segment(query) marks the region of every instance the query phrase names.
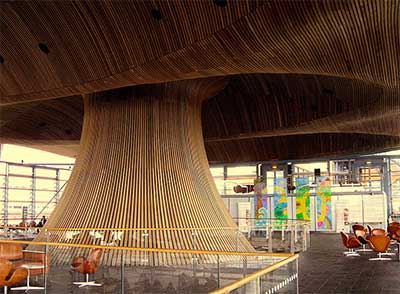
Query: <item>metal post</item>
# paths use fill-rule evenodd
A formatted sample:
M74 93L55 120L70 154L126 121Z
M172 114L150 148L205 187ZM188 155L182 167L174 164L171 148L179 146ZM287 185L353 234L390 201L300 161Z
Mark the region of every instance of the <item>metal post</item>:
M35 195L36 191L36 168L34 167L32 167L32 172L31 189L31 218L34 219L36 214L35 215L36 199Z
M227 193L227 183L226 183L228 175L227 172L227 166L224 165L223 167L223 171L224 187L224 195L228 194ZM229 211L231 212L230 209L230 205L229 207Z
M5 166L4 189L3 194L4 205L3 203L3 212L4 224L7 225L8 225L8 208L9 202L8 204L9 185L9 165L7 162L5 165Z
M58 169L56 169L55 186L56 193L57 192L61 189L60 188L60 170ZM55 200L56 205L58 203L60 194L58 192L56 195Z
M122 251L121 258L121 292L119 293L124 294L124 251Z
M269 231L268 247L268 252L272 253L273 251L273 230L272 225L271 223L268 227Z
M299 279L298 268L299 270L298 263L298 259L296 259L296 293L298 294L299 292Z
M47 265L48 259L47 261L48 255L48 245L47 243L49 242L48 233L47 229L45 229L46 242L45 249L45 257L44 274L44 288L45 294L47 293Z
M217 287L220 288L220 255L217 255Z
M295 250L295 239L294 235L295 235L294 227L292 224L290 227L290 253L293 254L294 254Z

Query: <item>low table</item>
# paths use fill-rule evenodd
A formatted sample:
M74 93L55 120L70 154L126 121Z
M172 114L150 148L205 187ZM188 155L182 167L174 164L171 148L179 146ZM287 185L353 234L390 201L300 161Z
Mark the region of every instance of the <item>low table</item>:
M22 290L26 291L31 290L41 290L46 288L44 287L30 286L30 270L35 269L44 269L45 267L45 265L36 263L27 263L20 266L23 267L27 269L28 271L27 281L27 285L25 286L12 288L11 290Z

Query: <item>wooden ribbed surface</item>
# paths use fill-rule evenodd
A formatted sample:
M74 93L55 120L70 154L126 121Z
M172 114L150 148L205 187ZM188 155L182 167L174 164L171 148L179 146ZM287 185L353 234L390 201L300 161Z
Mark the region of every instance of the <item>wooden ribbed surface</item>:
M290 159L342 155L390 150L399 146L400 124L400 100L397 90L361 81L323 76L305 75L250 74L226 77L226 86L204 102L202 113L202 122L205 143L208 159L213 163L256 161L275 159ZM83 104L79 95L60 99L41 101L3 107L2 125L0 126L1 142L20 144L75 157L78 153L83 114ZM73 130L68 135L66 130Z
M287 1L227 1L227 7L219 7L212 1L199 1L50 1L2 1L0 13L0 51L4 61L1 67L0 91L3 103L12 103L27 100L69 96L131 85L221 75L247 73L288 73L319 74L358 80L391 87L400 85L400 0L374 1L359 0L355 1L341 0L311 1L307 0ZM158 9L163 19L157 20L152 17L151 9ZM39 49L38 43L45 43L50 51L47 55Z
M48 227L137 228L199 228L209 227L211 231L203 231L193 246L193 231L174 232L150 232L147 246L154 248L198 249L207 250L252 250L251 245L234 231L215 231L211 228L236 226L218 193L210 173L204 148L201 124L201 101L225 86L224 79L208 81L192 81L169 84L128 88L91 95L85 98L85 113L80 152L70 179L62 198L49 219ZM144 239L126 232L120 246L145 247ZM87 234L81 234L79 242L91 244L94 240ZM238 237L241 242L238 248L236 243ZM43 234L38 240L44 238Z

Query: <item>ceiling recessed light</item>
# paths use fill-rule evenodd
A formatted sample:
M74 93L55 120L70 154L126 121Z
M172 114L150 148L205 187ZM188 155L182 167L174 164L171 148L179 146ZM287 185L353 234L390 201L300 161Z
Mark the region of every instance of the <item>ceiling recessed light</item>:
M227 5L227 0L213 0L214 4L218 6L219 7L226 7Z
M47 45L43 43L39 43L38 45L40 49L43 53L48 54L50 53L50 51Z
M162 15L159 9L152 9L151 12L152 17L156 20L159 21L161 21L162 17Z
M333 95L334 94L333 90L326 88L324 88L323 91L323 93L329 95Z

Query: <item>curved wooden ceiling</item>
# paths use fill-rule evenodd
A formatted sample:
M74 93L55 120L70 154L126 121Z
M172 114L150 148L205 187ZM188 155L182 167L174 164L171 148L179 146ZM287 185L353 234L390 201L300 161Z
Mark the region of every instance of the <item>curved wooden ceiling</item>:
M377 151L400 147L400 1L227 1L226 6L207 0L202 1L66 2L34 2L4 1L0 3L0 107L1 141L30 145L68 155L76 154L82 121L82 108L81 95L126 86L214 76L229 76L225 90L205 102L203 112L203 127L206 148L210 162L231 162L265 160L273 158L300 158L313 156Z

